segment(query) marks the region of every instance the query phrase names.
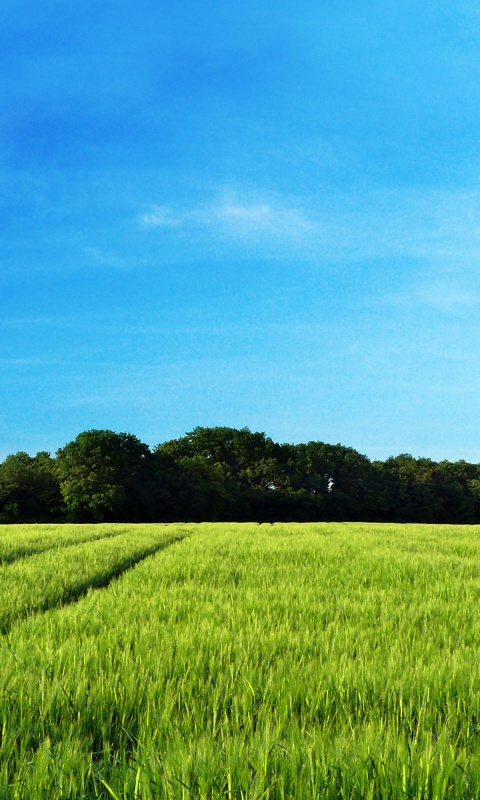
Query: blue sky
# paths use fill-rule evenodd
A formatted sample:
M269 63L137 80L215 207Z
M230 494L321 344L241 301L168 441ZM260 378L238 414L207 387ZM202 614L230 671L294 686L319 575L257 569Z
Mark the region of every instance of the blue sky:
M0 228L1 258L0 457L15 451L57 450L81 431L95 427L132 432L151 445L182 435L197 425L227 425L262 430L277 441L339 441L377 459L404 452L440 459L480 461L480 273L480 12L473 2L275 2L164 2L160 0L19 3L3 0L0 16Z

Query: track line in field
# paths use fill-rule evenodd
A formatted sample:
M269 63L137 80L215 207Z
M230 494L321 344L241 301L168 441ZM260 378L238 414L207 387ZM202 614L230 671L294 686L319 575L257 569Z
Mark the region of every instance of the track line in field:
M105 589L115 580L149 557L168 548L190 536L191 532L184 532L167 541L160 542L140 552L135 553L114 565L106 572L96 576L67 589L61 597L51 598L46 598L44 602L40 602L33 608L20 609L11 617L0 621L0 634L5 635L9 633L15 624L31 616L36 616L52 609L60 609L77 602L91 589L100 590Z
M45 553L51 550L64 550L70 547L80 544L86 544L90 542L94 543L99 541L118 537L124 535L125 531L117 532L114 531L93 537L88 537L84 539L80 538L75 540L70 540L63 542L55 542L39 548L25 546L25 547L3 555L0 554L0 566L7 566L21 560Z

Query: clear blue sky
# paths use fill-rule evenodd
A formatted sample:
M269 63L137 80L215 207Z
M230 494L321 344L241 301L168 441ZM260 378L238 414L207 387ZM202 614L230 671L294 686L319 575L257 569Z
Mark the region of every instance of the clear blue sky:
M131 432L152 446L200 425L248 426L282 442L318 440L349 445L376 459L404 452L441 459L480 461L480 10L471 0L425 2L220 0L136 0L3 2L0 14L1 334L0 458L17 451L57 450L82 430L96 427Z

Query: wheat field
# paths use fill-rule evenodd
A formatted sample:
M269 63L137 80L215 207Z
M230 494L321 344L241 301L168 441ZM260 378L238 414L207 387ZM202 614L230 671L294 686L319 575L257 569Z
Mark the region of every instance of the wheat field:
M204 524L0 527L0 726L0 798L171 800L317 798L480 798L480 528L346 523L340 524Z

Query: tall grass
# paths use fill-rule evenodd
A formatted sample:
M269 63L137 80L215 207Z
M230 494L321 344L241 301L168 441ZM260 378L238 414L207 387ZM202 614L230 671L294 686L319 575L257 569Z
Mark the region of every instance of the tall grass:
M119 535L130 529L125 526L117 524L81 525L64 525L42 524L20 525L0 525L0 564L10 563L20 558L53 549L57 549L71 545Z
M137 531L119 528L113 537L112 531L104 530L101 538L90 536L80 544L67 542L61 531L57 539L53 533L52 539L56 544L35 554L17 559L18 551L12 550L11 559L14 563L3 564L0 568L0 632L5 633L15 620L33 612L42 611L75 600L90 588L106 586L111 580L146 557L181 537L182 533L168 530L163 526L140 527ZM20 553L25 553L25 538L20 547Z
M1 698L0 798L143 798L215 798L242 799L319 798L480 798L480 536L477 528L368 525L210 525L187 526L192 535L142 561L103 590L91 591L77 603L28 618L12 626L0 650ZM172 538L187 532L171 525Z

